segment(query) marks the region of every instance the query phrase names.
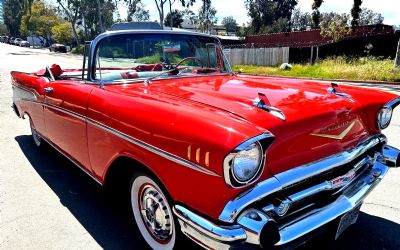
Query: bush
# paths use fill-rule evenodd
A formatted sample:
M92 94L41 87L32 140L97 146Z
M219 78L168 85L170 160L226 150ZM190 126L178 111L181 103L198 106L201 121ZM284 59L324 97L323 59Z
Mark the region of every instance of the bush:
M72 48L71 53L76 54L78 54L83 55L84 49L84 45L79 45L79 46Z

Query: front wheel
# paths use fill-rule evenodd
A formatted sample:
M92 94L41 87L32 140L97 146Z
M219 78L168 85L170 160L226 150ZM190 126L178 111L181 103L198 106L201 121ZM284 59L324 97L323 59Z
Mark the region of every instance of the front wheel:
M130 200L132 209L136 223L141 234L149 246L153 249L173 249L175 245L177 231L176 230L171 207L165 195L159 185L148 176L143 174L133 177L130 186Z

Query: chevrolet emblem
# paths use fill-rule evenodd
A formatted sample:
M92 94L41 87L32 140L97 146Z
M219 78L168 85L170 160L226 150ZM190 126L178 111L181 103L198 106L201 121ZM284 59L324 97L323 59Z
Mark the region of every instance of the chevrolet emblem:
M311 133L310 135L322 137L333 139L342 140L349 132L353 127L355 125L355 121L352 121L349 126L339 134L337 135L330 134L316 133Z

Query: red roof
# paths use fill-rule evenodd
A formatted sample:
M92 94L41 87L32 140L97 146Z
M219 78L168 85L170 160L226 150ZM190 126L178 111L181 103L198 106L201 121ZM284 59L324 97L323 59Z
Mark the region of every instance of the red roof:
M268 47L303 47L318 46L326 44L331 42L331 38L325 38L319 33L322 32L318 29L307 31L300 31L292 32L276 33L260 35L255 35L246 37L245 42L248 44L254 44L255 47L261 47L259 46ZM348 39L361 37L379 35L389 34L393 34L394 30L392 26L388 25L378 24L380 25L374 25L360 26L355 28L354 32L344 38Z

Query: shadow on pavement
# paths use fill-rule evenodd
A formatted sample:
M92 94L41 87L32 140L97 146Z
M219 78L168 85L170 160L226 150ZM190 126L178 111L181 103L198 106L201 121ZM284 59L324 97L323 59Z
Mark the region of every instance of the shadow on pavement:
M112 204L111 199L103 191L102 187L95 182L72 163L54 149L47 145L42 148L37 148L33 142L31 136L23 135L15 138L25 156L39 175L54 192L59 198L61 202L96 241L104 249L148 249L147 245L141 237L128 212L116 204ZM186 249L192 249L195 247L190 246ZM191 244L189 242L184 244Z
M396 250L400 249L400 225L389 220L362 212L360 212L357 223L348 228L339 238L336 242L333 238L335 232L330 232L333 234L327 235L321 235L302 246L300 249L320 249L335 250L339 249L344 250L365 249L378 250Z
M115 204L112 204L101 187L66 158L48 145L43 148L37 148L33 142L31 136L23 135L15 138L24 154L38 174L57 195L62 203L74 216L103 249L146 249L147 247L126 211ZM302 246L300 249L380 249L392 250L400 249L400 225L388 220L361 212L356 224L350 227L336 242L327 235L321 235ZM194 244L187 242L183 244L185 249L200 249Z

